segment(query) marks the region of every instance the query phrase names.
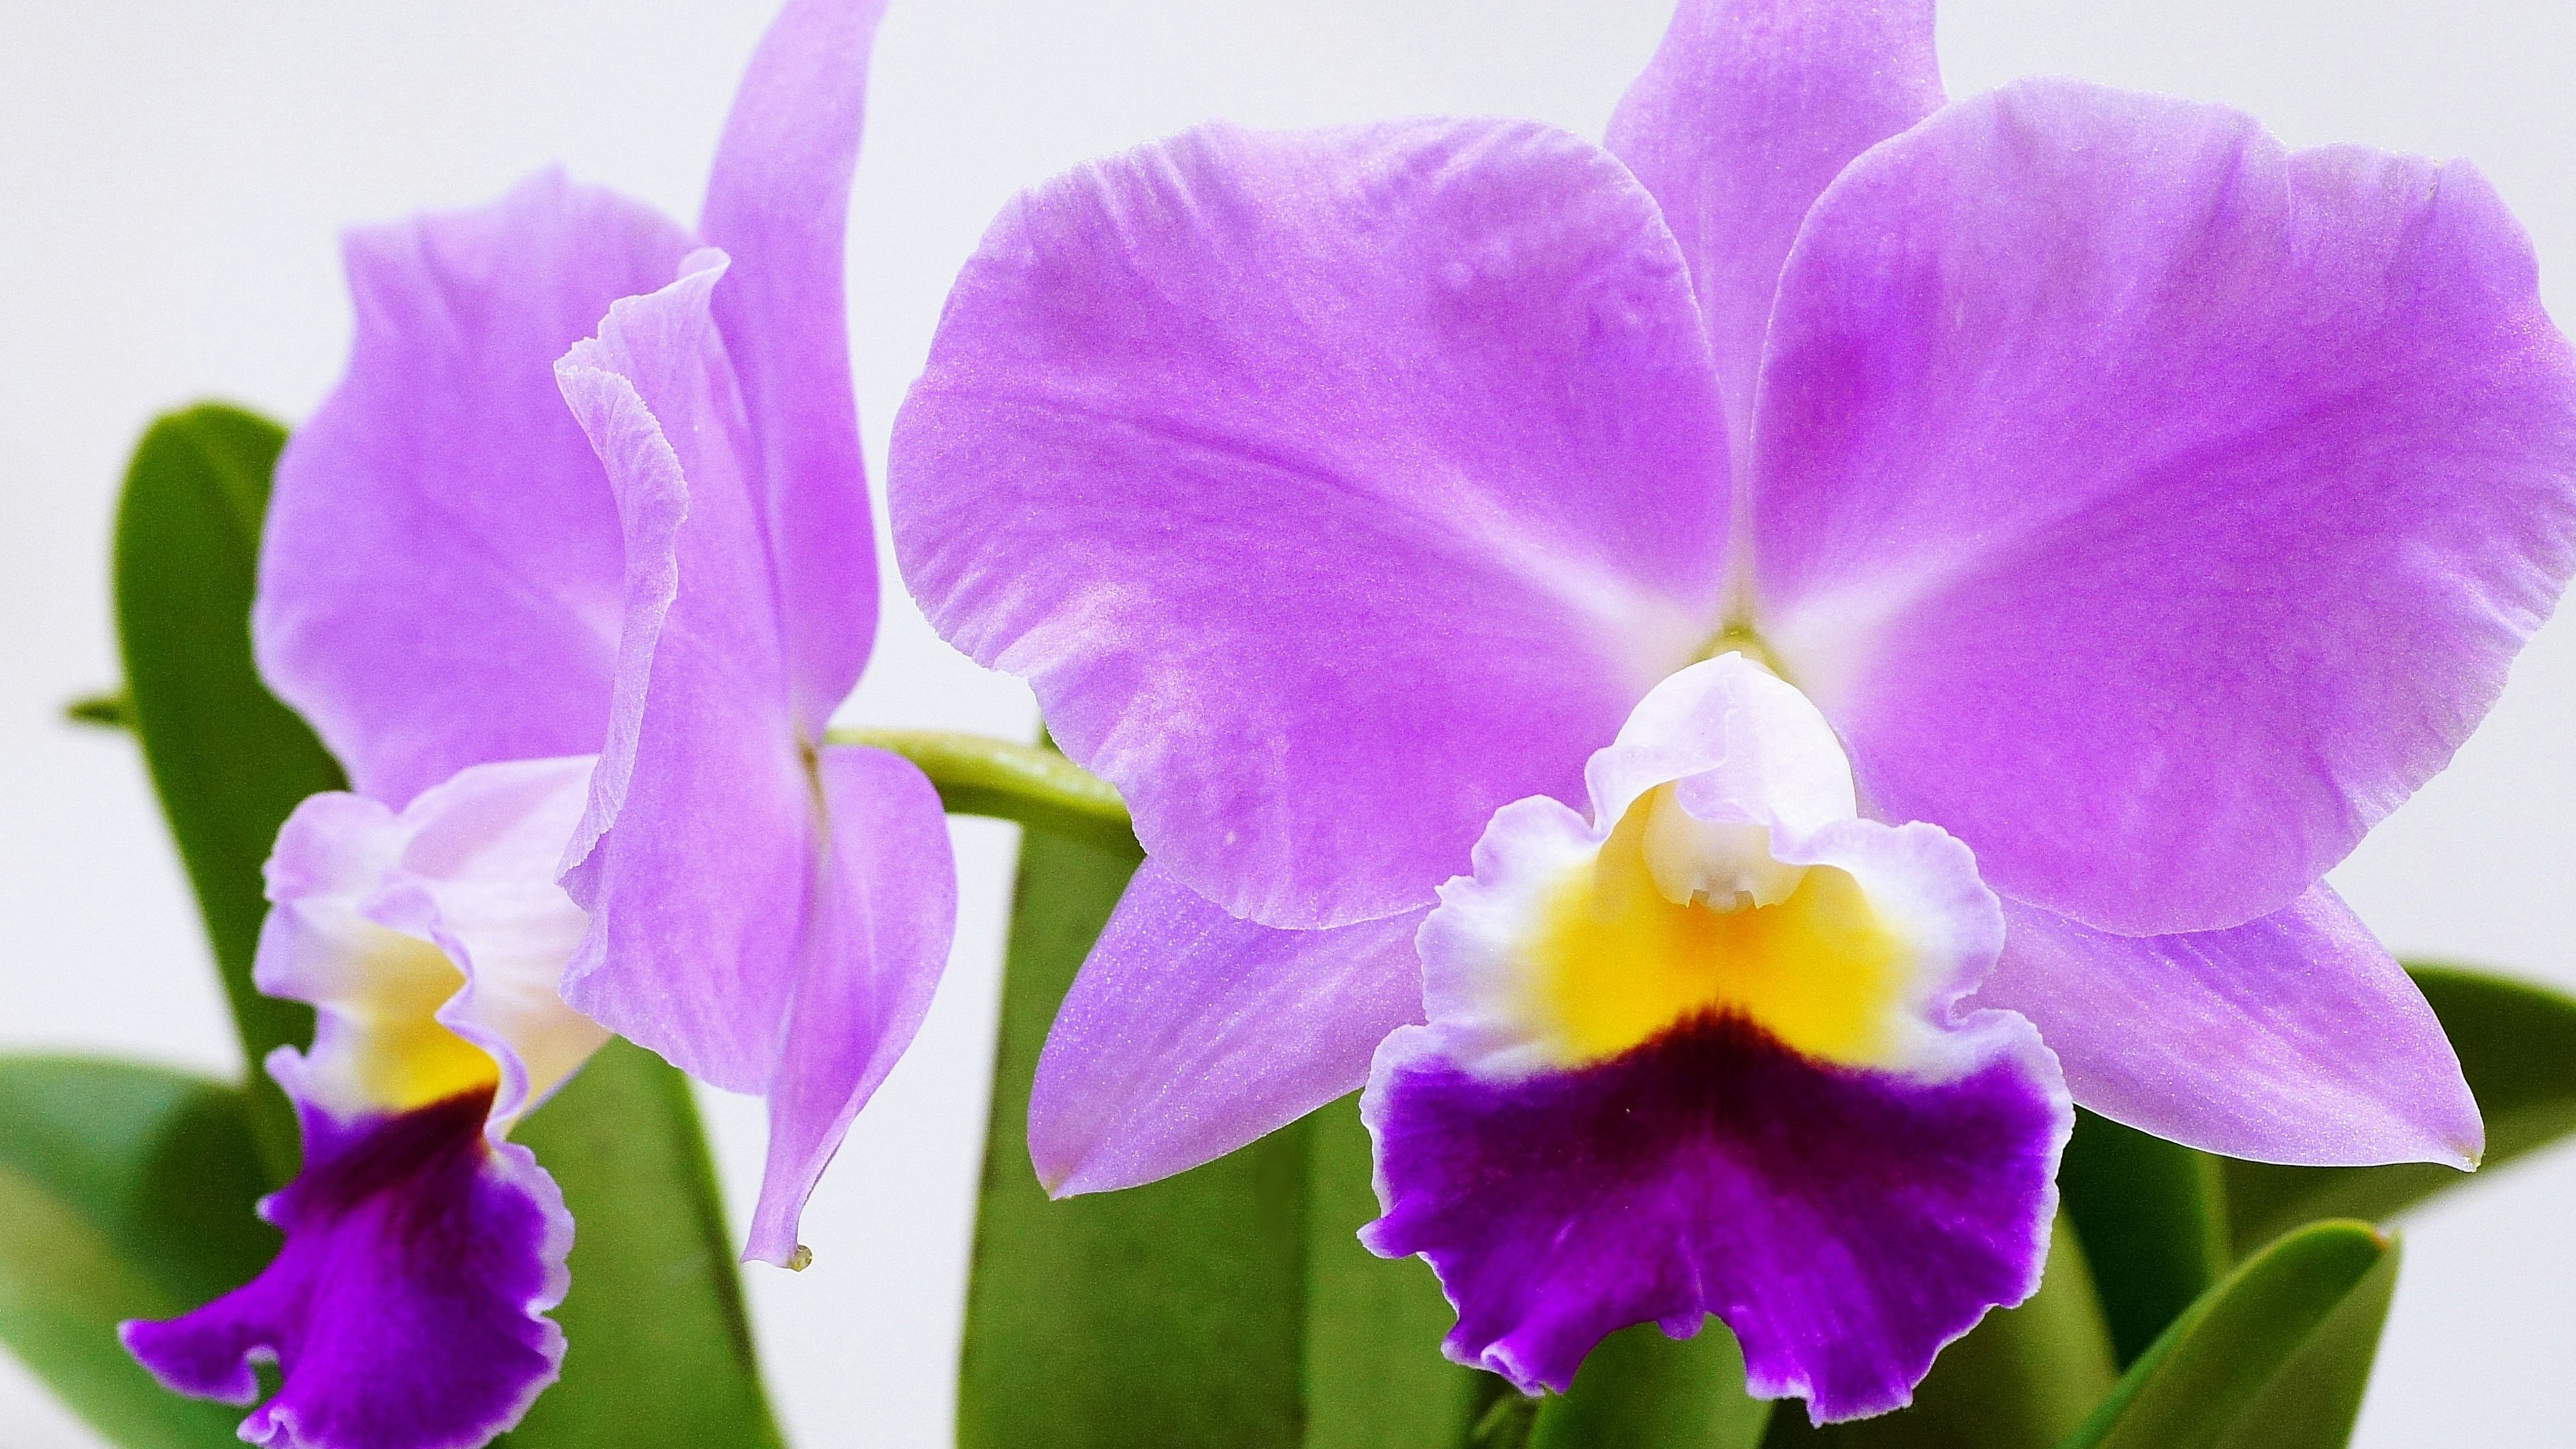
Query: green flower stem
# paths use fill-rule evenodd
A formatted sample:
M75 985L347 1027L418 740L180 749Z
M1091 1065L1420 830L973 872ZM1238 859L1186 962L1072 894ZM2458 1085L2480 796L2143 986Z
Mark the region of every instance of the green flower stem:
M1101 845L1133 848L1134 838L1128 809L1115 788L1050 748L960 732L882 729L835 729L826 737L830 743L871 746L904 756L925 772L951 813L991 816Z

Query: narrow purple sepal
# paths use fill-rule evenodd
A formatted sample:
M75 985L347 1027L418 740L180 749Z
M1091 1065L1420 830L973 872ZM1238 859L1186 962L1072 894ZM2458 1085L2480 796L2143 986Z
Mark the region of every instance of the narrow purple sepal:
M871 50L886 0L790 0L769 26L744 76L720 143L699 225L705 242L730 254L734 268L711 300L752 424L752 488L765 516L780 599L792 714L802 731L817 738L854 684L871 650L878 608L875 543L851 377L844 296L845 236L853 172L859 155Z
M767 1098L770 1132L763 1183L751 1224L745 1258L784 1266L794 1259L800 1211L854 1119L913 1040L949 958L956 916L957 879L944 810L937 791L916 765L885 750L829 745L818 752L816 769L829 823L822 874L805 927L803 958Z
M1216 1159L1362 1086L1377 1044L1393 1029L1423 1020L1421 967L1413 944L1425 912L1323 930L1289 931L1233 918L1150 860L1140 867L1058 1012L1036 1071L1028 1124L1030 1155L1042 1182L1058 1197L1137 1186Z
M2410 977L2332 890L2320 884L2286 909L2233 929L2148 937L2117 937L2008 898L2006 948L1975 1002L2028 1016L2058 1054L2074 1099L2094 1111L2165 1138L2233 1157L2292 1164L2342 1166L2421 1161L2473 1168L2484 1149L2484 1123L2440 1022Z
M573 1226L553 1181L523 1147L485 1139L489 1091L461 1095L413 1111L340 1122L310 1104L300 1104L307 1164L294 1183L262 1202L262 1214L286 1234L279 1256L253 1282L179 1319L121 1325L125 1345L164 1385L180 1393L247 1405L258 1396L254 1364L274 1360L283 1377L277 1393L242 1423L241 1439L273 1449L476 1449L515 1424L559 1371L564 1335L544 1314L564 1298Z
M2056 1202L2054 1171L2073 1116L2034 1030L1997 1012L1969 1019L2001 1049L1979 1068L1941 1084L1815 1063L1734 1018L1700 1018L1607 1063L1504 1082L1474 1076L1441 1057L1437 1027L1401 1030L1381 1050L1362 1109L1376 1141L1382 1216L1362 1237L1380 1255L1425 1254L1460 1315L1444 1347L1451 1358L1503 1374L1526 1391L1567 1388L1585 1354L1611 1330L1649 1320L1680 1338L1715 1313L1743 1342L1750 1390L1761 1397L1805 1396L1819 1424L1901 1407L1940 1349L1995 1307L2016 1304L2036 1288Z

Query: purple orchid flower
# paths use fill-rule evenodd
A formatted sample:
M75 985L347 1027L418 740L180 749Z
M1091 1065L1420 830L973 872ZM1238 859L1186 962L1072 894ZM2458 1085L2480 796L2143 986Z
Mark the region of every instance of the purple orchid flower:
M1806 1393L1819 1420L1901 1405L1941 1342L2035 1283L2066 1092L2105 1115L2217 1152L2296 1163L2475 1162L2483 1129L2439 1023L2321 876L2467 736L2576 566L2576 358L2539 306L2528 241L2475 171L2350 147L2291 153L2233 111L2054 80L1947 104L1937 75L1930 0L1687 0L1603 148L1537 125L1448 119L1284 135L1210 126L1074 172L1015 201L962 275L894 438L891 514L907 581L940 631L980 662L1028 676L1062 748L1123 790L1149 857L1057 1018L1031 1103L1032 1157L1058 1194L1134 1185L1218 1156L1360 1085L1379 1150L1380 1251L1427 1253L1460 1311L1448 1351L1532 1387L1565 1385L1591 1342L1624 1322L1730 1323L1759 1394ZM1852 808L1789 810L1848 763Z
M274 1356L285 1385L244 1427L255 1442L341 1449L434 1449L482 1443L511 1425L554 1373L562 1336L542 1314L562 1297L572 1224L551 1181L506 1130L616 1030L716 1086L767 1096L772 1138L746 1257L797 1265L800 1209L853 1118L915 1034L944 965L955 921L955 874L938 794L908 760L823 736L869 655L876 611L873 539L851 389L842 295L843 235L879 0L790 0L756 53L725 131L698 233L613 194L543 173L491 207L352 234L347 253L359 324L349 375L280 460L253 626L262 672L343 760L357 793L310 800L280 836L260 984L324 1008L314 1052L271 1063L304 1117L306 1170L265 1209L288 1233L281 1257L253 1284L177 1321L128 1326L129 1346L174 1389L249 1402L254 1358Z

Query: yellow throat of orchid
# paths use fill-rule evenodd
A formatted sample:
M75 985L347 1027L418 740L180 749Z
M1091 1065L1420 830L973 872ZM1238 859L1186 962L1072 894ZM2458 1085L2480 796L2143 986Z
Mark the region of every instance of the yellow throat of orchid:
M331 1003L349 1033L346 1049L354 1081L372 1108L405 1112L469 1091L493 1088L500 1081L499 1067L491 1055L440 1023L435 1014L464 984L463 974L435 944L384 930L358 977L364 989Z
M1907 943L1878 916L1857 879L1838 868L1788 866L1772 858L1763 826L1698 822L1680 808L1669 785L1652 790L1629 809L1589 865L1571 871L1544 902L1531 952L1530 1005L1561 1065L1600 1060L1636 1047L1695 1016L1731 1015L1746 1019L1802 1055L1846 1065L1884 1065L1898 1048L1897 1024L1913 971Z

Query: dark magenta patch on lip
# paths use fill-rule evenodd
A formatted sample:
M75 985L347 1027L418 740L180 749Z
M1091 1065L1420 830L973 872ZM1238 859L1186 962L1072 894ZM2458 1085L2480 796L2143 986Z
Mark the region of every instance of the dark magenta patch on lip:
M522 1147L488 1144L483 1131L493 1094L486 1087L405 1112L338 1122L311 1104L300 1104L306 1147L305 1170L262 1208L286 1236L277 1258L253 1282L177 1320L125 1324L125 1344L148 1369L175 1391L248 1405L258 1396L253 1363L273 1357L282 1375L278 1392L246 1420L243 1437L258 1444L313 1444L335 1449L441 1449L482 1442L513 1423L558 1369L562 1335L541 1313L560 1298L570 1225L554 1185Z
M1608 1062L1504 1083L1478 1078L1438 1056L1436 1030L1408 1029L1383 1051L1369 1106L1387 1212L1365 1235L1379 1253L1428 1256L1460 1312L1447 1351L1505 1374L1526 1389L1567 1387L1585 1354L1607 1333L1641 1320L1692 1333L1714 1312L1743 1340L1751 1385L1766 1396L1803 1394L1823 1421L1878 1413L1903 1404L1939 1349L1994 1306L2017 1302L2036 1286L2054 1204L2053 1169L2072 1117L2035 1033L2016 1017L1991 1017L1968 1028L1993 1035L1982 1066L1946 1083L1822 1064L1797 1054L1742 1018L1700 1016Z

